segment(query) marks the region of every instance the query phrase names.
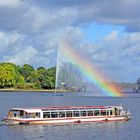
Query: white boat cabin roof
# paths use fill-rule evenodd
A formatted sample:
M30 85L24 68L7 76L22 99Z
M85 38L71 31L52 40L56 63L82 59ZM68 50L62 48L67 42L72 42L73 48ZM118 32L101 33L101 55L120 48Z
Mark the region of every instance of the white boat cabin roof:
M9 110L20 111L18 110L23 110L23 111L32 113L37 112L45 111L49 111L56 110L54 111L61 110L73 110L88 109L110 109L115 107L119 107L117 106L50 106L46 107L41 107L35 108L37 107L28 108L24 107L26 108L22 107L24 108L12 108Z

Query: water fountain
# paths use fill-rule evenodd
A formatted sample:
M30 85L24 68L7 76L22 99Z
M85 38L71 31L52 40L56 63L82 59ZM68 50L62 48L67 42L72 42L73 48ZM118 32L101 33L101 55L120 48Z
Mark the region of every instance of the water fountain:
M56 84L55 88L57 92L57 90L70 91L92 91L93 95L109 96L121 96L121 94L118 90L113 84L107 83L105 79L103 79L99 71L97 71L93 64L88 61L89 60L85 58L80 55L75 49L70 46L65 42L63 42L60 46L58 50L56 70Z
M55 91L59 90L63 91L61 90L79 91L99 91L99 89L93 84L95 83L90 82L90 80L86 78L86 77L83 72L82 72L80 68L80 64L76 64L70 60L72 59L67 57L65 53L66 49L63 45L58 48L57 61L56 67L57 65L56 72L56 80Z
M58 51L57 60L56 78L56 84L55 88L57 92L57 90L62 90L79 91L84 89L85 88L81 85L83 84L82 81L82 76L78 66L76 66L73 64L67 59L66 58L64 54L65 53L64 51L64 47L59 47Z

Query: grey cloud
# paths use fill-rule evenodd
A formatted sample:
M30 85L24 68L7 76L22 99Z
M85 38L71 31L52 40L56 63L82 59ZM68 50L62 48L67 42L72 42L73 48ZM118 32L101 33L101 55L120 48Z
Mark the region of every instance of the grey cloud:
M0 49L1 47L0 56L0 61L8 61L21 65L28 62L29 63L36 67L43 66L48 67L57 65L56 64L56 62L57 50L59 46L59 41L60 43L61 38L69 39L69 42L71 42L71 44L78 45L81 43L82 33L79 28L78 28L68 27L70 28L66 28L63 32L62 30L58 30L57 32L50 32L47 34L45 33L41 35L33 35L35 36L20 34L15 32L9 33L0 32Z
M0 28L1 30L10 31L15 31L13 30L19 31L19 32L28 34L29 33L41 33L45 31L45 32L52 31L58 28L62 28L62 29L69 26L77 26L85 24L89 24L93 22L97 22L101 24L110 24L121 25L125 26L125 30L129 32L135 32L140 30L140 23L139 25L140 18L140 14L139 16L140 10L140 2L137 0L133 1L129 0L107 0L105 1L99 0L48 0L24 0L16 7L9 7L1 6L0 11Z
M104 42L104 41L100 43L102 50L103 51L99 53L97 53L98 59L98 60L102 60L102 62L97 64L100 65L101 70L102 69L108 69L107 74L108 73L112 73L116 79L120 79L120 81L123 81L123 79L130 79L135 82L137 77L134 76L134 74L136 75L140 74L139 72L140 58L140 48L138 44L140 43L140 34L138 33L133 34L135 33L127 34L129 33L125 34L120 39L119 34L112 40L108 40L108 43ZM102 55L102 52L104 54L106 55ZM109 67L110 68L112 69L109 70ZM135 71L134 69L135 67Z
M25 63L29 63L33 64L37 54L38 53L36 49L31 46L27 46L29 47L25 50L24 49L20 49L20 51L13 56L11 56L9 55L6 59L6 61L11 62L16 64L21 65Z
M20 5L21 4L21 0L15 0L5 1L1 0L0 3L0 7L14 7L14 8Z
M40 0L31 0L29 1L35 4L33 5L40 5L38 6L51 10L49 11L54 11L56 16L58 17L57 21L59 26L59 16L61 20L61 22L60 23L65 20L66 20L68 21L70 25L79 25L87 23L89 24L94 21L95 22L97 22L101 24L111 24L122 25L126 27L126 31L131 32L139 31L140 29L139 21L140 19L140 14L139 16L140 10L140 1L138 0L132 1L134 0L104 0L106 1L98 0L69 0ZM65 10L66 16L60 16L60 13L63 12L64 8ZM51 15L54 16L53 12L51 12ZM66 21L66 24L63 25L66 26L68 25ZM72 20L67 20L69 17Z
M43 7L48 7L55 8L60 7L58 8L63 7L71 7L76 6L87 5L89 3L95 3L99 1L97 0L92 1L94 0L29 0L30 2L30 3L34 4L38 4Z
M23 26L24 26L27 21L25 17L25 13L26 13L28 8L30 8L25 4L23 3L21 4L16 7L9 7L9 6L7 7L3 6L5 7L0 7L0 30L2 30L6 32L19 31L20 31Z

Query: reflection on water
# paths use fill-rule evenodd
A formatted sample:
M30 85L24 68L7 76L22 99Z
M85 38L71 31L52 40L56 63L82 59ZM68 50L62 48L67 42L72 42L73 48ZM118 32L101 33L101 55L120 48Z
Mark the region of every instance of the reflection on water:
M81 139L85 140L86 139L90 139L92 138L98 140L98 139L102 139L106 140L110 139L114 140L115 138L116 140L126 138L124 134L125 129L125 125L126 126L128 122L108 122L106 123L90 123L72 124L53 125L40 125L22 126L7 126L8 131L9 130L11 139L21 139L23 138L24 140L28 139L41 140L50 140L54 139L61 140L73 139L74 140ZM126 133L128 134L128 132L125 132ZM130 129L126 130L129 131L129 130ZM129 133L131 133L130 131ZM119 132L119 136L118 134ZM130 136L129 134L128 136Z
M6 126L6 129L7 131L1 139L7 137L7 139L14 139L21 140L19 139L29 140L33 140L31 139L38 140L50 140L55 139L60 140L74 139L72 140L83 139L81 140L90 139L88 140L93 139L99 140L98 139L102 140L102 139L106 140L110 139L115 140L131 139L130 136L132 137L134 134L130 129L126 129L127 122L111 122L107 123L91 123L87 124L83 123L84 124L74 124L56 125L43 125L45 126L40 125L34 126L36 125L28 126ZM135 136L136 138L136 133Z
M46 93L17 93L13 94L9 93L1 93L0 96L0 116L5 116L9 108L16 107L33 106L37 106L60 105L113 105L117 105L121 103L127 108L130 109L131 112L133 116L133 119L129 121L115 122L90 123L72 124L50 125L28 125L6 126L0 126L0 140L86 140L84 139L93 140L93 139L100 140L138 140L140 136L139 129L140 131L140 110L137 109L140 105L140 100L139 95L131 97L116 98L106 97L96 97L90 96L80 95L80 93L76 94L73 95L73 93L66 96L63 94L60 96L51 95Z

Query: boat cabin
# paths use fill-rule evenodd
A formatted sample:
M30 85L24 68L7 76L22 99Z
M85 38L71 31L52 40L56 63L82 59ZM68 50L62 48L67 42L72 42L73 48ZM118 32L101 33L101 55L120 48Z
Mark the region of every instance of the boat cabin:
M10 109L9 113L8 114L8 118L32 118L49 119L54 118L52 119L59 118L68 118L85 117L108 116L120 116L122 111L122 108L119 106L88 106L78 107L74 106L70 106L68 107L56 107L38 108L16 108Z

